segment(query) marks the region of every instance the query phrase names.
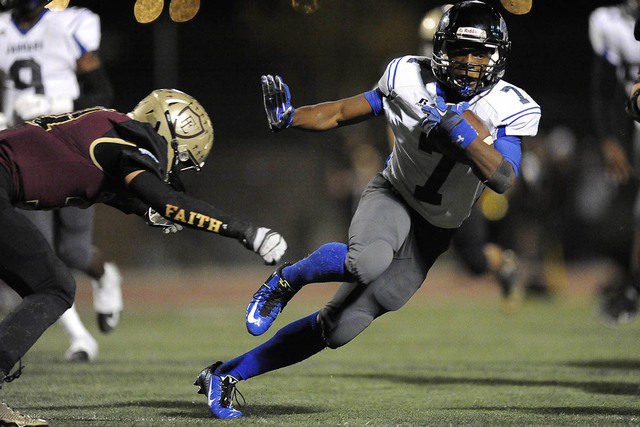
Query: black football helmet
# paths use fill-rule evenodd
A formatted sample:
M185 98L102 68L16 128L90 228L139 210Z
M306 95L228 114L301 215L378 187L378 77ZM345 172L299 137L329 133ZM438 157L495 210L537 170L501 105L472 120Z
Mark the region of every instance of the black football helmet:
M636 40L640 41L640 0L627 0L626 9L629 14L635 19L634 32L634 36Z
M41 6L45 6L54 0L0 0L0 11L12 10L16 13L23 16L30 13Z
M444 13L439 23L433 39L433 53L431 63L432 70L438 81L464 97L470 97L486 89L493 87L505 73L506 61L511 45L508 35L506 24L501 14L491 6L481 1L469 0L457 3ZM490 62L486 65L452 60L449 56L450 51L463 46L481 50L489 56Z

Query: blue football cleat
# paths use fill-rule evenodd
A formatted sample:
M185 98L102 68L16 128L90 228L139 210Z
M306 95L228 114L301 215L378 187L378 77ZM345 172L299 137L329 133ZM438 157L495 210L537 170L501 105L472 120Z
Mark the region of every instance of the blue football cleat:
M247 329L253 336L261 335L269 329L278 315L284 308L297 291L293 289L287 281L282 276L282 269L289 264L283 264L274 271L254 295L252 300L248 306L246 316L246 323Z
M215 375L215 371L223 362L216 362L216 363L203 369L197 377L193 385L199 386L198 394L206 394L208 405L214 417L224 419L241 417L243 413L233 408L233 402L236 398L236 392L244 399L240 393L236 389L236 384L239 380L230 375L224 376Z

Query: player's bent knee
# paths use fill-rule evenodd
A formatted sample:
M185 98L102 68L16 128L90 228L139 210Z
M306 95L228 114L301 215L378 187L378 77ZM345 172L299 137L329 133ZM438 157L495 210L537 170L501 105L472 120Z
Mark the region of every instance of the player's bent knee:
M382 240L378 240L365 245L354 245L349 247L345 261L345 266L348 272L356 278L359 283L367 284L372 282L376 279L388 268L392 261L394 252L392 246L387 242Z
M86 248L76 247L71 248L69 247L60 247L57 252L57 256L71 269L75 269L83 272L87 270L91 261L92 253L90 246L88 251Z
M347 313L336 313L325 307L319 312L317 320L321 330L322 336L329 349L336 349L348 343L363 331L370 325L374 318L372 314L360 311Z
M61 261L57 260L53 265L51 269L51 275L38 286L35 292L44 293L56 296L62 300L67 309L71 307L74 301L76 289L76 283L70 270Z

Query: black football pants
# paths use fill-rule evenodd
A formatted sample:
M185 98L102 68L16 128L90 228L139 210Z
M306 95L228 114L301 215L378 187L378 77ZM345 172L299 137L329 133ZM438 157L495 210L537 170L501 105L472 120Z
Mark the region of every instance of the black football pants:
M54 323L72 305L75 294L75 281L69 269L56 256L44 237L30 221L13 207L10 200L12 185L8 174L4 168L0 166L0 279L19 294L22 298L21 303L0 322L0 370L8 374L13 367L35 343L48 327Z

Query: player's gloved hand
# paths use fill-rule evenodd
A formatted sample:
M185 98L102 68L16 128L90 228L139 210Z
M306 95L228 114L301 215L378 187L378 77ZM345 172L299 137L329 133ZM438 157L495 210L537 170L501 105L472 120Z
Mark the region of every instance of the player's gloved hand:
M50 106L48 114L52 114L54 115L66 113L70 112L74 110L74 103L72 98L66 97L54 97L48 98Z
M176 233L182 230L183 226L179 224L173 222L165 218L153 209L149 208L147 215L147 221L150 226L158 227L162 227L162 232L165 234Z
M49 113L49 102L46 96L38 94L27 94L29 95L24 95L17 98L14 104L14 111L20 120L29 120L39 116L45 115Z
M282 80L280 76L262 75L261 80L264 106L270 129L275 132L288 128L293 120L294 107L291 106L290 100L291 98L289 88Z
M8 128L8 122L7 117L4 113L0 113L0 130L3 130Z
M471 125L463 118L462 113L469 108L469 102L463 102L456 104L448 105L441 96L436 97L436 106L424 105L421 110L427 115L421 125L427 134L437 126L446 131L451 137L451 141L457 144L463 149L467 147L478 135Z
M54 114L60 114L72 111L73 109L73 99L66 97L59 97L49 98L44 95L38 94L26 94L17 98L14 104L14 111L20 120L29 120L43 115Z
M262 227L256 228L252 227L247 233L242 242L246 247L260 255L263 259L266 265L274 265L282 258L287 248L286 242L280 234L268 228Z

